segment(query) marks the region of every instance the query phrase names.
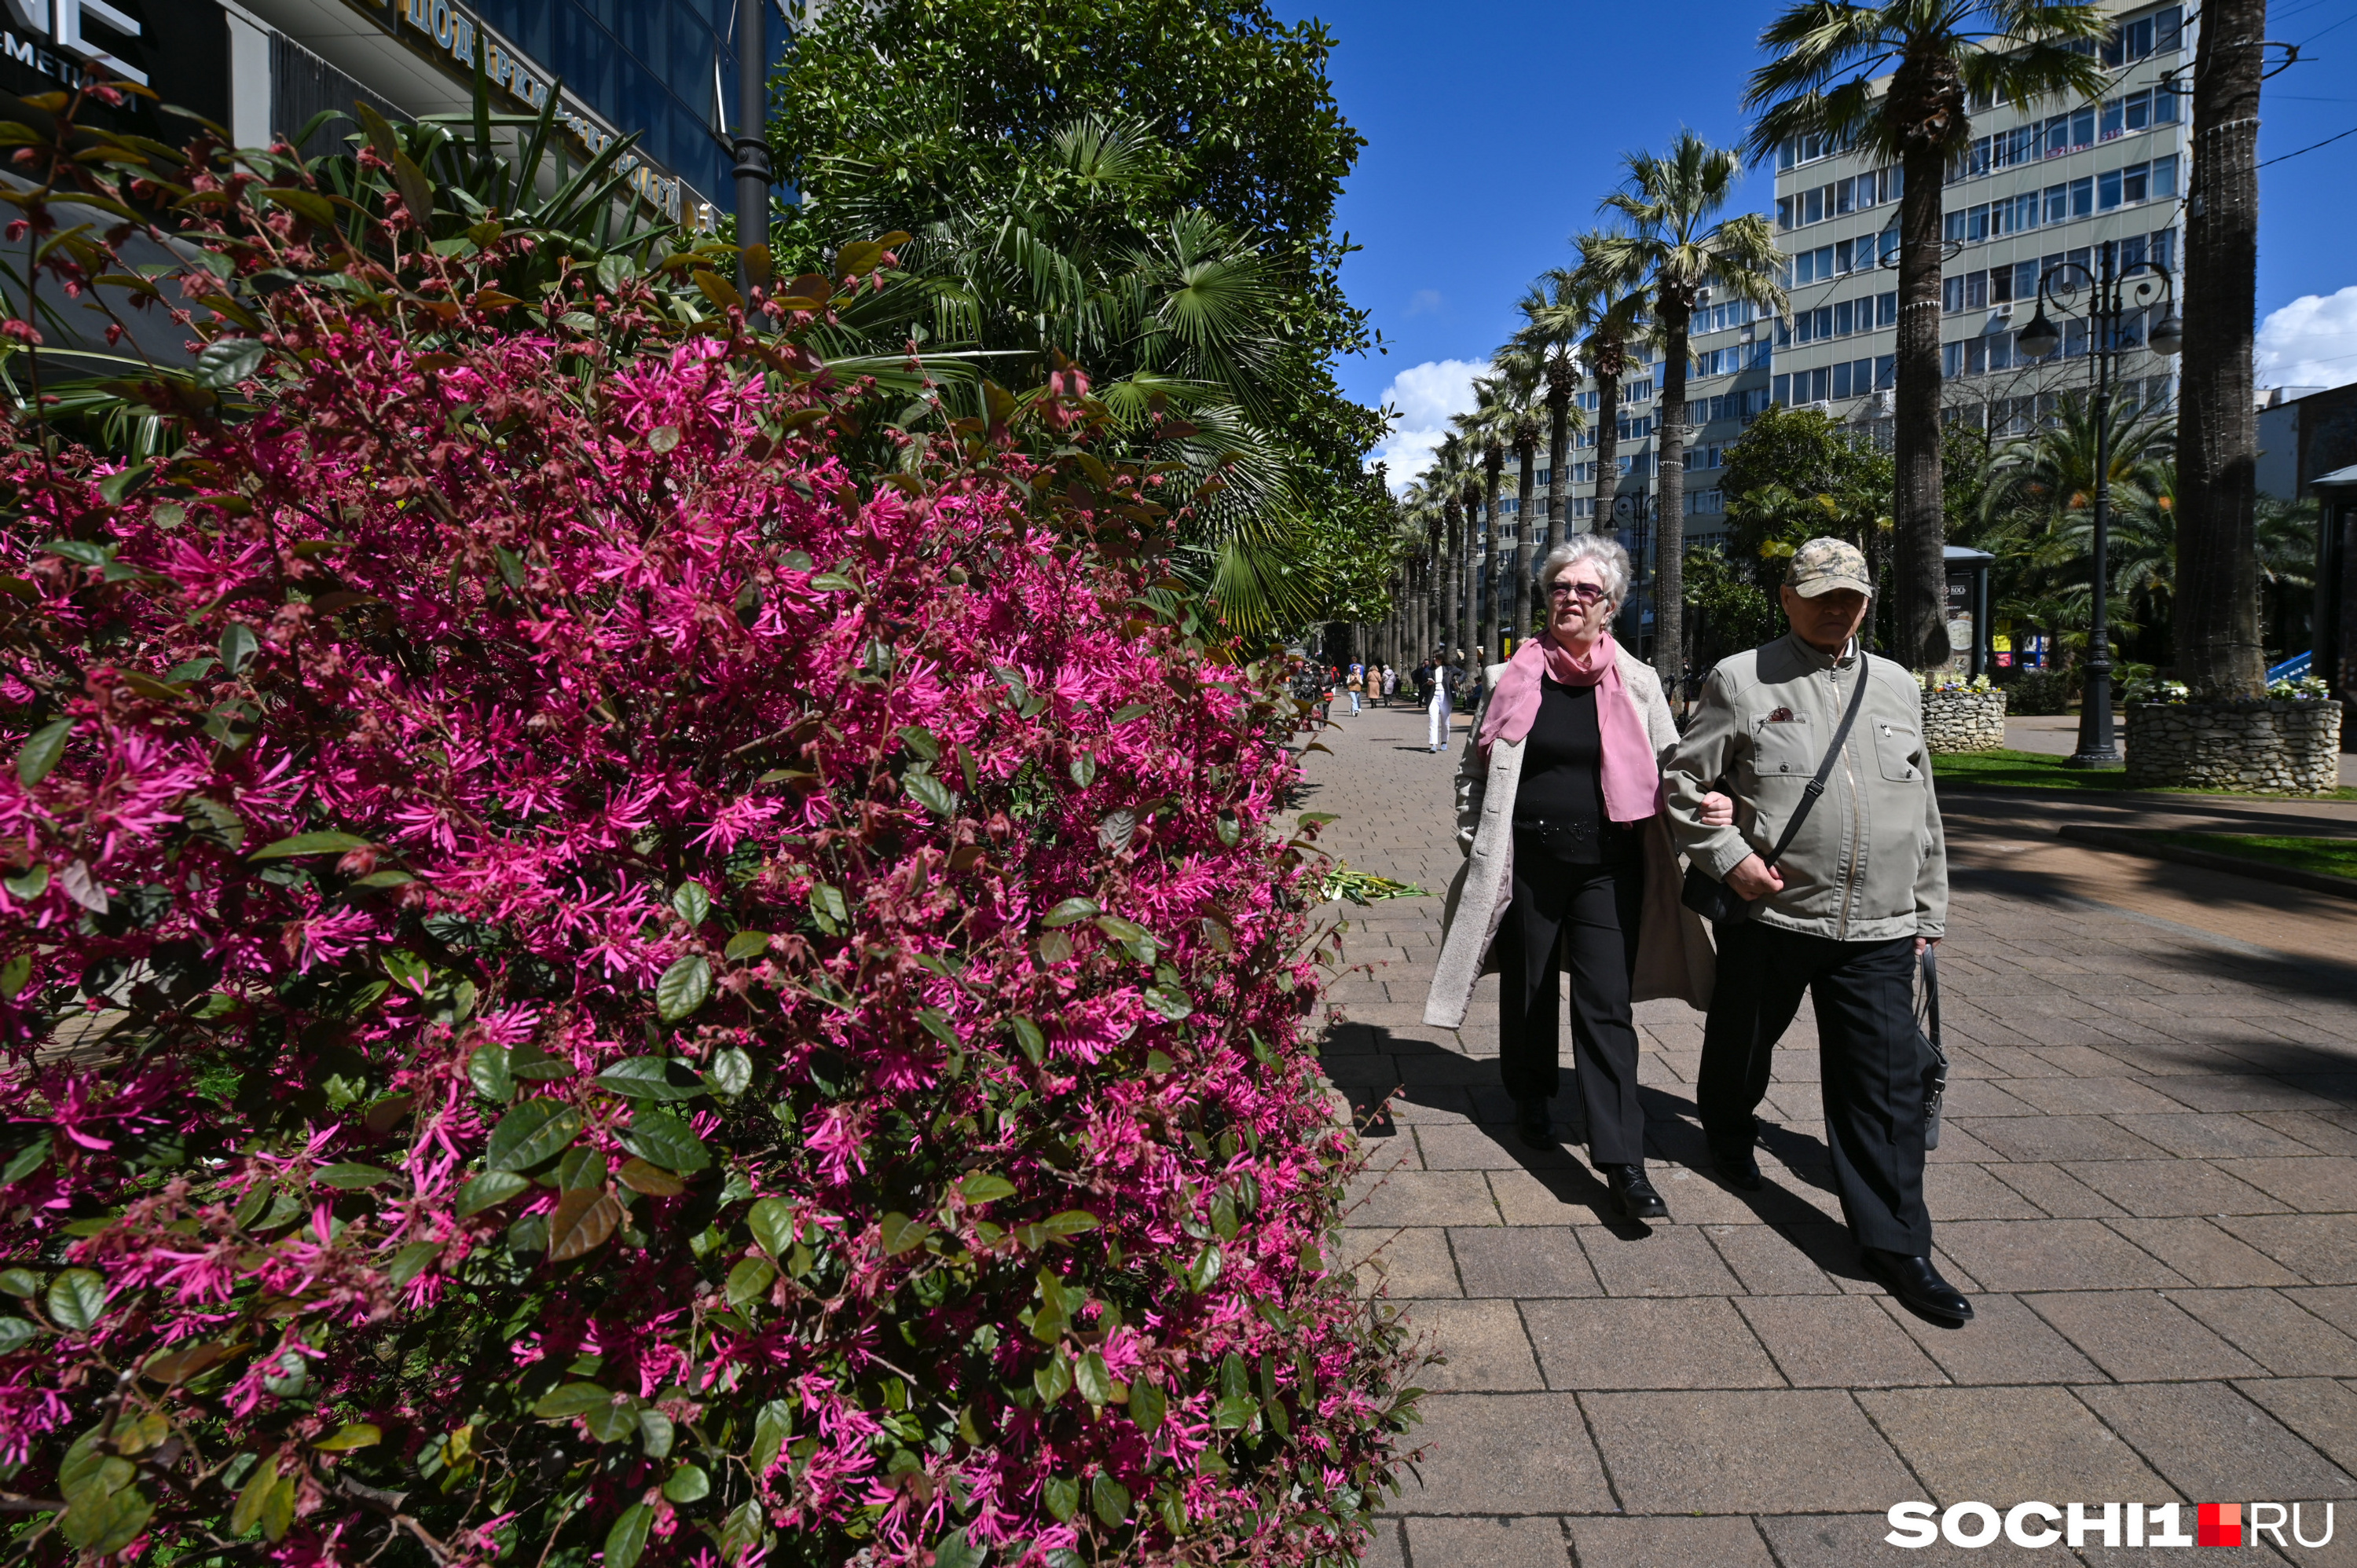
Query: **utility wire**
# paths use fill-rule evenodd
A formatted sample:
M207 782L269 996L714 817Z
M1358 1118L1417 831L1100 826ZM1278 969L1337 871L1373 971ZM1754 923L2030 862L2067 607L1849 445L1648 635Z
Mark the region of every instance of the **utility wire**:
M2263 168L2272 164L2298 156L2357 134L2357 125L2314 144L2260 162L2255 167Z

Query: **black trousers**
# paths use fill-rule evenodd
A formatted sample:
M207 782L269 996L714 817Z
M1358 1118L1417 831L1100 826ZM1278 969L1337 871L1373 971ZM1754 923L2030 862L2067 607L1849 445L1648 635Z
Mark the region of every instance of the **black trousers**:
M1849 943L1748 921L1718 928L1717 978L1706 1022L1696 1097L1706 1133L1714 1150L1730 1154L1751 1148L1755 1111L1767 1092L1774 1046L1794 1018L1804 990L1813 996L1820 1039L1822 1102L1837 1189L1852 1233L1860 1246L1924 1256L1931 1251L1931 1222L1923 1202L1925 1056L1918 1043L1913 1014L1913 938Z
M1631 1015L1631 993L1642 894L1642 863L1632 854L1617 866L1561 864L1517 837L1512 901L1497 938L1502 972L1500 994L1500 1058L1504 1087L1515 1097L1553 1098L1559 1075L1559 977L1567 956L1572 978L1571 1000L1576 1066L1592 1159L1598 1163L1634 1163L1643 1159L1643 1115L1638 1101L1638 1045Z

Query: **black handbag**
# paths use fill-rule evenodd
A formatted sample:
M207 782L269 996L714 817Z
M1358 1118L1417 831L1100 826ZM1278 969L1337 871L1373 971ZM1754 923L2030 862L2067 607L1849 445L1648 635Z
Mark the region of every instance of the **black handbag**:
M1916 1027L1917 1041L1929 1057L1924 1081L1925 1150L1937 1150L1941 1133L1943 1105L1949 1077L1950 1063L1942 1041L1935 945L1926 945L1921 957L1922 993Z
M1803 796L1762 865L1771 869L1789 848L1825 787L1862 705L1870 674L1861 651L1858 676L1853 694L1813 778L1804 787ZM1751 918L1755 906L1697 865L1688 865L1680 897L1684 907L1716 924L1733 924Z

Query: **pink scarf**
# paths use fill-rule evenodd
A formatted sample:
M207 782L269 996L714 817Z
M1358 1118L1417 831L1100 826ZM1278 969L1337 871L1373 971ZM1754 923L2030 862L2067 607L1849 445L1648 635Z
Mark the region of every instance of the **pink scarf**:
M1526 737L1541 708L1543 676L1564 685L1597 687L1598 714L1602 743L1602 790L1607 815L1616 822L1634 822L1654 816L1662 781L1657 762L1640 715L1618 671L1616 645L1609 631L1598 636L1584 660L1555 642L1551 633L1524 641L1511 659L1490 698L1478 737L1485 757L1497 737L1519 744Z

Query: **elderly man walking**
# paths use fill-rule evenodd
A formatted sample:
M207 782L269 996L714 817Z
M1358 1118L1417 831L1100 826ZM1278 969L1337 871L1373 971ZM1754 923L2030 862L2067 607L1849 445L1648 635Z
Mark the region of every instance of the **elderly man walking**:
M1902 665L1865 654L1856 640L1873 596L1863 554L1845 541L1820 537L1796 551L1781 593L1791 635L1721 662L1705 683L1690 729L1663 770L1674 833L1694 865L1743 902L1718 927L1717 982L1707 1018L1696 1099L1717 1172L1736 1187L1758 1189L1755 1111L1766 1093L1773 1048L1810 992L1819 1028L1824 1112L1838 1195L1866 1268L1907 1306L1954 1324L1972 1317L1971 1304L1934 1271L1923 1184L1928 1058L1914 1025L1913 978L1920 955L1944 934L1948 886L1942 822L1921 735L1921 687ZM1736 800L1736 822L1716 829L1703 822L1704 798L1716 788Z

